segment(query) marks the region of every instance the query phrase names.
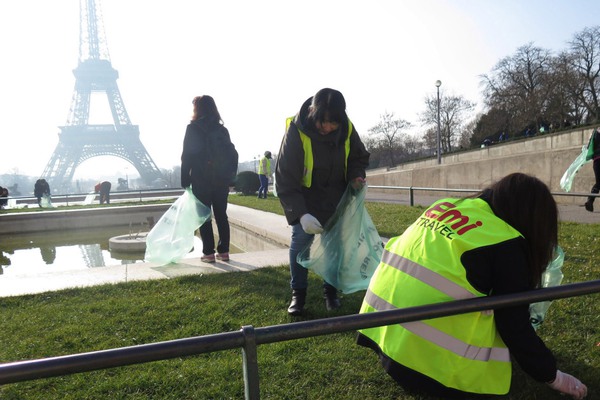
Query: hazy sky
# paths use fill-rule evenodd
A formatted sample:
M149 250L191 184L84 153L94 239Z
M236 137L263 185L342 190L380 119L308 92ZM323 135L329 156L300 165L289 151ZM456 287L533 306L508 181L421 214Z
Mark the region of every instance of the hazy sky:
M101 7L112 65L119 73L118 85L132 123L139 125L143 144L160 169L179 165L183 136L191 114L191 98L205 93L214 97L242 161L248 161L267 150L277 153L287 117L296 113L303 101L323 87L337 88L345 95L349 114L361 136L377 123L381 114L387 111L416 124L426 96L435 93L434 81L442 80L441 93L459 94L481 105L480 75L488 73L501 58L514 54L517 48L530 42L553 51L564 50L575 32L600 24L600 1L596 0L253 0L97 0ZM66 123L75 81L72 70L77 67L79 36L79 2L75 0L1 0L0 5L0 115L1 143L0 172L41 175L58 142L58 127ZM75 178L100 178L118 173L135 176L134 167L115 157L96 157L79 166ZM107 100L92 98L91 123L113 123L102 114L107 108Z

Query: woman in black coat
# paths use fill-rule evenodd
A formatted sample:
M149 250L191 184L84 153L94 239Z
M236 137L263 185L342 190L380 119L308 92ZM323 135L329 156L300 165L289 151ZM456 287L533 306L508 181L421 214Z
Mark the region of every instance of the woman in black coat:
M230 232L226 210L229 187L233 184L237 172L238 154L230 139L230 135L221 118L215 102L212 97L206 95L195 97L193 101L194 106L192 119L186 130L181 159L181 183L184 188L191 186L194 194L200 202L212 209L217 227L219 239L216 249L217 253L215 257L215 245L212 222L209 218L200 228L200 234L203 245L203 255L200 260L207 262L215 262L215 258L220 260L225 261L229 260Z

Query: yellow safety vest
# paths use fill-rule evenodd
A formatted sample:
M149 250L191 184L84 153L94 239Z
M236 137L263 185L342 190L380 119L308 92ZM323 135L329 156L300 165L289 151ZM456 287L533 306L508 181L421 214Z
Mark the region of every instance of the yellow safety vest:
M485 296L471 285L466 278L466 271L460 261L462 254L475 248L496 244L522 235L494 214L486 201L479 199L443 199L430 206L401 236L390 239L386 246L380 264L371 280L361 308L362 313L417 306ZM510 387L511 367L509 352L496 329L493 312L487 311L469 313L362 330L361 333L373 340L386 355L400 364L434 379L447 387L467 392L485 394L507 394Z
M265 156L260 160L259 165L258 174L261 175L268 175L270 172L270 159L269 159ZM263 161L265 165L263 167Z
M297 127L302 143L304 154L304 167L302 179L302 185L308 188L311 187L312 181L312 174L314 165L314 161L311 141L310 137L303 132ZM347 174L347 165L350 149L350 138L352 131L352 124L350 120L348 120L348 131L345 143L345 171ZM291 123L295 117L290 117L286 119L286 132L288 131Z

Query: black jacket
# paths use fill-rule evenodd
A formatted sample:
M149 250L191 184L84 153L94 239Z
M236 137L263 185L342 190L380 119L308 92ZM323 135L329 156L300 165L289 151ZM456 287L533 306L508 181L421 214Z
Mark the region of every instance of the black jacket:
M218 120L208 120L202 118L190 123L187 127L184 139L183 150L181 158L181 187L204 185L230 185L234 183L238 165L238 154L230 138L228 130Z
M50 195L50 190L49 185L45 179L39 179L35 182L34 189L34 196L37 197L41 197L45 195Z
M284 210L287 221L291 226L298 223L301 216L306 213L310 213L319 220L322 225L332 216L349 182L355 178L360 177L365 178L370 155L365 148L357 132L353 127L350 139L350 150L347 165L347 174L344 168L345 162L345 148L344 144L347 136L348 127L345 123L338 130L327 135L322 135L307 123L308 108L313 98L309 98L303 105L284 136L279 151L275 172L276 191ZM303 187L301 183L304 169L304 152L298 129L305 133L311 140L314 164L312 178L312 184L310 188Z
M593 153L592 158L595 160L599 158L600 158L600 131L597 127L593 132L591 137L590 140L593 144Z

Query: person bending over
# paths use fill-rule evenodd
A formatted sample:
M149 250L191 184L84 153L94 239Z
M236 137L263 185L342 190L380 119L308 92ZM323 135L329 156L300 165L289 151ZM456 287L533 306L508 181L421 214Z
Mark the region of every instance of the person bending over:
M558 217L557 206L547 186L535 177L519 173L508 175L475 196L461 199L453 198L442 199L430 206L402 235L389 240L363 300L361 313L366 313L489 296L494 296L527 291L540 287L541 277L557 246ZM357 339L358 344L375 350L388 374L407 390L428 393L444 398L470 398L487 395L503 395L509 392L511 380L511 356L534 379L576 399L585 398L588 388L574 377L559 370L553 355L536 333L529 320L529 304L360 330Z

